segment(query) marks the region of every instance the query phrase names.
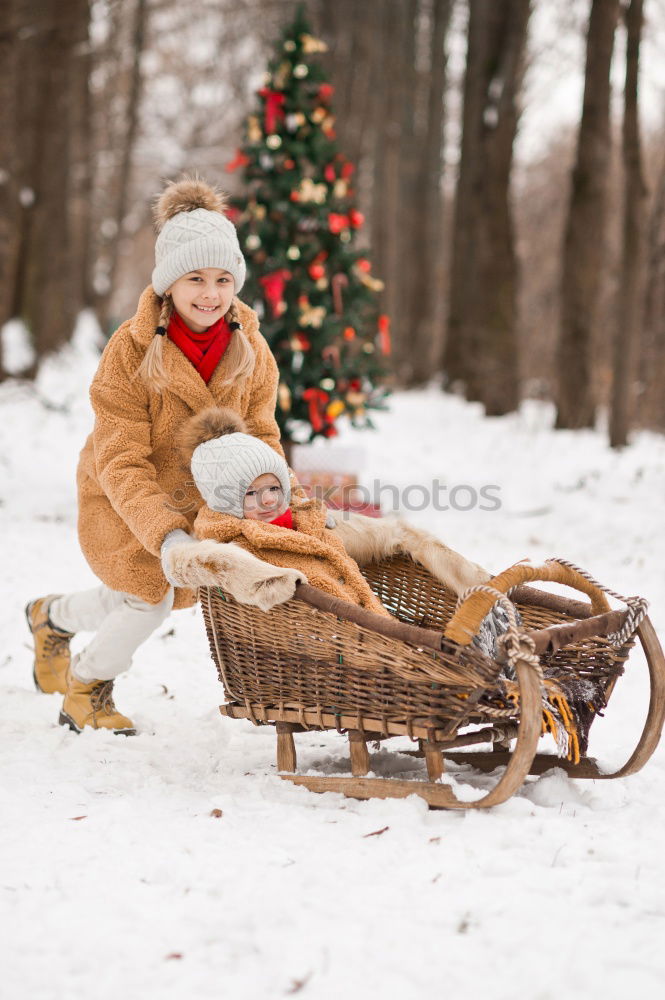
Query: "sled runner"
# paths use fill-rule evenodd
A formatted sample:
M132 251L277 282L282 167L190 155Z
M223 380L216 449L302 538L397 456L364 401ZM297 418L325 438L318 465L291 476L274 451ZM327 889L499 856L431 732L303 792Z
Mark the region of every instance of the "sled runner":
M622 599L573 565L556 559L537 565L520 562L484 585L471 588L459 599L411 558L399 556L361 567L373 590L395 619L388 619L304 585L298 585L294 598L267 613L237 602L217 588L201 588L200 595L211 651L228 699L219 709L223 715L276 726L277 766L282 778L317 792L335 791L354 798L422 796L432 807L461 809L490 807L504 801L520 788L527 776L560 766L572 777L602 779L625 776L642 768L658 745L665 714L665 657L641 598ZM642 735L629 760L616 773L605 773L587 753L589 727L607 704L637 637L644 651L650 676L650 703ZM335 730L347 734L352 776L297 774L294 734L308 730ZM405 752L425 759L427 780L370 777L369 743L407 734L419 747ZM496 785L480 799L461 801L445 779L444 766L468 765L487 772L504 768ZM498 601L509 610L511 623L491 657L474 644L486 615ZM591 602L572 600L525 585L537 580L561 583L583 592ZM539 740L548 732L555 737L559 754L538 752ZM607 594L624 602L624 610L610 610ZM460 749L490 744L491 750L456 752Z

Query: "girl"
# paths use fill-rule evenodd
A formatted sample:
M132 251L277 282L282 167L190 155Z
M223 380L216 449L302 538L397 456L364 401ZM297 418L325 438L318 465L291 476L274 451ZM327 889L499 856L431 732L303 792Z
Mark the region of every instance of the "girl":
M188 178L168 185L155 207L158 230L152 283L141 295L135 316L120 326L107 345L89 391L96 421L80 457L77 476L79 538L82 551L101 584L88 591L42 597L30 602L25 610L35 643L34 679L39 690L65 694L60 723L80 732L86 725L131 735L134 725L113 704L113 679L129 667L136 649L174 609L195 604L196 593L164 575L161 557L162 542L174 532L192 544L188 534L202 500L190 481L184 480L172 438L185 419L213 404L224 404L244 419L250 432L283 457L275 415L278 368L259 330L256 313L237 298L245 278L245 265L234 226L226 216L224 198L200 180ZM218 574L238 597L253 586L267 605L291 596L298 574L266 567L234 545L219 555ZM70 662L69 641L78 630L96 633L84 650Z
M263 562L235 542L195 541L189 533L203 500L188 476L184 478L173 436L186 419L213 405L225 405L244 420L247 430L283 458L275 412L278 368L259 330L256 313L237 298L245 279L245 264L234 227L224 213L224 199L201 180L187 179L167 186L156 207L158 234L152 283L141 295L135 316L114 332L104 352L90 390L95 425L82 451L77 474L79 539L82 551L101 584L91 590L36 598L25 609L35 645L34 678L39 690L65 694L59 722L79 732L85 727L133 734L133 722L114 708L113 679L130 666L134 652L173 610L195 604L192 580L224 586L237 600L267 609L290 598L303 573ZM359 563L398 552L408 552L458 592L490 578L487 572L403 521L344 515L334 530L349 555ZM95 632L89 644L72 661L68 644L77 631ZM186 552L187 573L180 573L171 555Z

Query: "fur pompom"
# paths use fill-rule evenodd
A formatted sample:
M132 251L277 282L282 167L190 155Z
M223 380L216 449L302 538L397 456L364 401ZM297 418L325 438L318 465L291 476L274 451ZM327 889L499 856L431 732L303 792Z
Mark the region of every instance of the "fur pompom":
M236 432L247 433L245 422L238 414L229 408L221 407L209 407L189 419L182 428L178 436L178 444L185 463L189 467L194 450L202 443Z
M183 212L190 212L198 208L224 213L228 204L225 196L200 178L187 176L179 181L173 181L169 183L161 195L156 200L154 212L155 223L158 231L162 229L166 222L174 216Z

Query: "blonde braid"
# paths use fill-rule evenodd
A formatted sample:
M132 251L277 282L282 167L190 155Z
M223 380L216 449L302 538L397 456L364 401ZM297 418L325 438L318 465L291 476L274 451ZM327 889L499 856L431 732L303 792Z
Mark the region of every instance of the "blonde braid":
M241 378L248 378L252 375L255 364L255 353L247 337L242 330L242 324L240 323L236 300L233 300L229 309L225 315L225 319L231 328L232 332L231 340L225 354L229 370L228 377L220 384L224 386L229 385Z
M163 298L157 326L153 337L136 374L141 377L148 387L160 393L167 384L167 380L164 368L163 351L163 340L166 335L171 317L174 309L172 298L165 294Z

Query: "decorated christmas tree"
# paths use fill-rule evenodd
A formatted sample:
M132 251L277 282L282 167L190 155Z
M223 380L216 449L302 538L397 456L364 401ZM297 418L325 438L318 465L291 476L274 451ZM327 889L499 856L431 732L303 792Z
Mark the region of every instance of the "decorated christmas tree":
M368 252L354 247L355 235L365 222L354 201L354 167L337 148L332 109L333 90L316 56L327 47L312 35L301 8L279 43L262 88L258 92L259 108L247 118L244 143L226 169L243 171L243 196L233 200L231 210L248 263L248 277L242 297L260 313L262 329L281 370L277 414L284 442L307 442L318 436L331 437L337 433L336 422L345 415L358 427L372 427L369 410L383 408L386 394L385 381L390 344L389 318L379 314L377 295L384 285L372 275Z

